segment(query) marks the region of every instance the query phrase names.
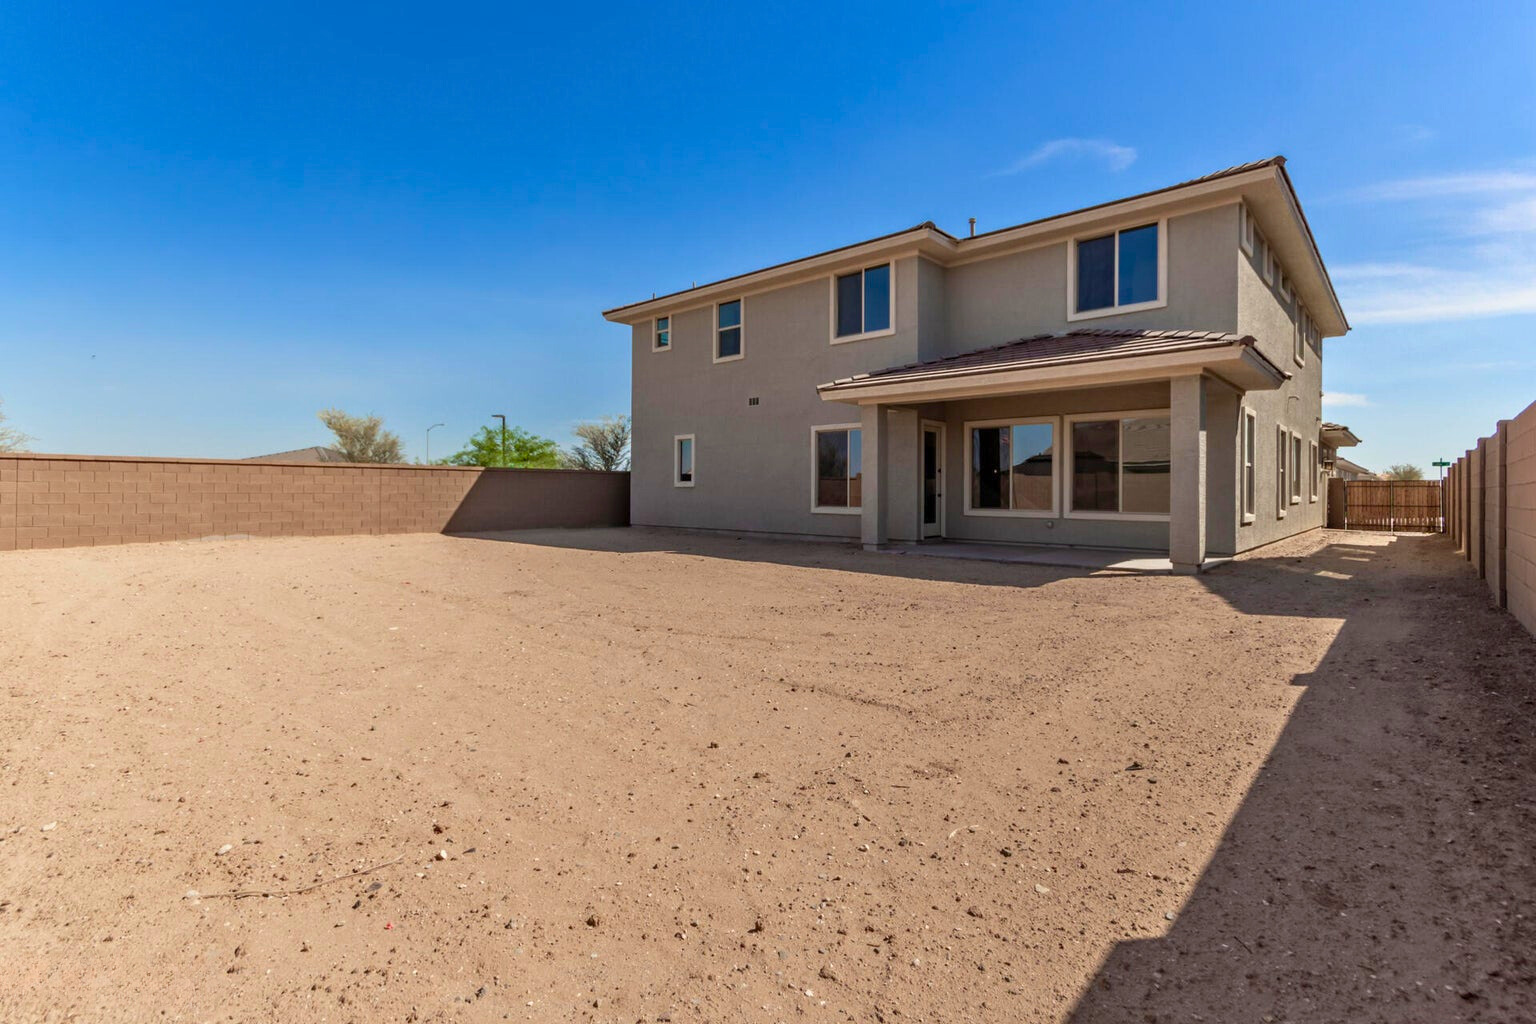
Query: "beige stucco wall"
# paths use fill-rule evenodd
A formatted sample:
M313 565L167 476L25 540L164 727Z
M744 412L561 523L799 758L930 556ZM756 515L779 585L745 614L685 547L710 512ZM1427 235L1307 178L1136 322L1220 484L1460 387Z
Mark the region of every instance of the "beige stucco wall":
M831 345L831 284L824 278L746 296L743 301L744 359L713 363L713 305L696 308L673 316L671 350L653 353L650 321L632 329L632 521L636 524L854 538L860 533L858 516L812 512L812 426L859 422L856 406L823 402L814 388L819 382L916 360L918 344L918 260L913 256L894 263L895 331L891 336ZM680 434L695 434L697 472L692 488L673 487L673 438Z
M1257 250L1251 257L1238 246L1235 219L1230 252L1236 263L1238 332L1253 336L1263 354L1293 377L1277 391L1246 393L1241 405L1257 414L1255 519L1252 523L1236 525L1236 549L1242 551L1326 524L1325 488L1311 476L1309 445L1318 441L1322 420L1321 397L1322 388L1321 353L1308 347L1304 364L1294 358L1293 343L1297 305L1295 298L1285 299L1276 282L1266 282L1261 273ZM1278 515L1278 455L1277 432L1280 426L1302 435L1302 502L1295 504L1286 501L1284 518ZM1237 431L1240 418L1230 429Z
M1238 321L1236 270L1230 257L1237 247L1238 223L1237 206L1230 205L1168 219L1168 303L1162 308L1069 321L1068 266L1070 242L1065 241L944 269L945 290L944 332L940 335L925 334L921 342L923 359L936 358L1043 333L1058 333L1080 328L1125 328L1233 331Z

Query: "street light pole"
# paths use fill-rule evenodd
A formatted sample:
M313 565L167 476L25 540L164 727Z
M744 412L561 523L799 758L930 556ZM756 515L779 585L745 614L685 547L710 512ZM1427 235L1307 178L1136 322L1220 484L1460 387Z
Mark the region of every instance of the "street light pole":
M507 433L506 418L505 414L493 414L493 418L498 418L501 422L501 430L499 438L499 446L501 455L503 462L502 464L505 468L507 459L506 446L506 437Z
M425 462L429 465L431 464L430 453L430 434L431 430L444 426L444 423L436 423L426 429Z

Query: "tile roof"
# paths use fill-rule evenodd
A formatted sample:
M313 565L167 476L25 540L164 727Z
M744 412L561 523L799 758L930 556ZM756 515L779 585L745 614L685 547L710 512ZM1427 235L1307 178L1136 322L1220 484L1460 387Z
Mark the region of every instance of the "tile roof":
M304 448L244 458L239 461L268 462L313 462L317 463L346 462L346 458L340 450L327 446L313 446Z
M1116 206L1211 181L1271 166L1285 169L1285 157L1278 155L1266 159L1240 164L1169 186L1044 217L965 237L958 237L940 228L931 220L895 232L719 279L689 288L621 305L604 311L604 316L611 316L632 308L660 301L665 301L759 274L782 270L843 251L925 230L937 232L961 250L987 237L1022 228L1033 227L1080 214Z
M1259 352L1252 336L1212 331L1182 330L1081 329L1061 334L1043 334L995 346L928 361L911 363L840 379L818 386L821 391L863 384L1038 367L1242 345L1253 348L1254 355L1281 376L1285 373Z

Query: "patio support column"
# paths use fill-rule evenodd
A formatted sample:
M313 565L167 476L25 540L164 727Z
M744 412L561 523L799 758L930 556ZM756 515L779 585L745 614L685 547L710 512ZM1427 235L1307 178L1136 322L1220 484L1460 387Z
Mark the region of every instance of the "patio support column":
M1170 441L1170 520L1169 525L1170 559L1175 573L1198 574L1206 553L1207 452L1206 416L1207 412L1207 382L1203 376L1187 376L1170 379L1171 436Z
M861 526L861 541L865 549L874 550L888 542L889 452L891 439L886 407L878 405L862 405L860 409L861 414L863 474Z

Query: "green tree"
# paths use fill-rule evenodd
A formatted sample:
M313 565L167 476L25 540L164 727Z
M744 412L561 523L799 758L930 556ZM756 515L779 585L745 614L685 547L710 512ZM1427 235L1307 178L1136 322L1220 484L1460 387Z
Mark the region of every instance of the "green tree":
M562 454L562 464L568 468L613 471L630 469L631 424L627 415L605 417L600 420L580 423L572 431L581 443Z
M317 417L335 434L337 447L348 462L376 463L400 463L404 461L399 436L383 429L382 419L374 415L363 417L352 416L333 408L322 410Z
M468 442L464 449L443 460L440 464L451 465L512 468L557 468L560 461L558 445L555 441L514 426L488 425L480 429Z
M1415 481L1424 479L1423 470L1414 464L1394 464L1386 470L1386 477L1391 480L1408 481Z
M27 444L34 439L14 427L5 426L5 422L7 418L2 408L0 408L0 452L27 452Z

